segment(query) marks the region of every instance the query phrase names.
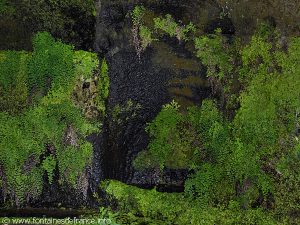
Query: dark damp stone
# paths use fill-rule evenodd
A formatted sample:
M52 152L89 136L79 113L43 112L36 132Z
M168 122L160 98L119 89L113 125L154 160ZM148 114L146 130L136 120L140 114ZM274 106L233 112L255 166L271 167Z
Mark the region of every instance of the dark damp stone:
M234 35L236 30L234 25L231 19L226 17L224 18L218 18L209 22L207 25L205 29L205 33L211 34L215 32L215 30L219 28L222 30L222 34L227 35Z

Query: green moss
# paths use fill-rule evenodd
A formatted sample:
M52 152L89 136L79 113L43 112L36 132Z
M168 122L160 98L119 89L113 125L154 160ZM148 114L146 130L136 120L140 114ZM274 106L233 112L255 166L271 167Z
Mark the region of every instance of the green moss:
M146 151L140 153L134 164L139 168L148 167L189 168L194 172L185 183L185 194L202 206L227 207L233 201L241 207L248 209L255 207L267 208L270 212L274 206L274 213L283 222L295 224L300 220L296 215L299 209L299 199L296 191L300 181L298 168L299 154L298 138L299 102L299 91L300 84L297 78L300 70L299 63L300 56L299 51L300 41L298 37L289 39L288 50L278 42L280 36L276 30L263 27L252 38L248 45L242 47L237 41L230 45L224 40L219 31L216 35L202 37L196 41L199 56L208 68L208 75L219 87L226 98L231 100L230 104L239 105L230 119L225 117L222 109L225 103L220 100L218 105L211 101L204 100L201 107L191 107L186 110L179 110L178 105L174 102L164 107L154 120L148 124L147 131L150 137L150 142ZM183 90L171 89L173 93L191 97L190 90L183 84L189 84L189 80L177 80L173 81L176 85L181 84ZM234 94L231 88L225 87L233 85L234 81L239 83L237 90ZM228 66L232 59L234 63Z
M148 28L150 27L145 26L144 18L146 13L146 9L142 6L135 6L131 14L132 21L133 25L132 31L133 37L133 43L135 47L138 57L140 58L142 52L146 50L146 48L155 40L152 36L152 31Z
M196 30L195 26L190 22L189 24L185 26L181 26L175 22L175 21L171 15L169 14L168 14L164 17L166 18L154 18L154 24L155 29L158 29L163 31L172 37L176 37L180 42L182 40L187 42L188 38L187 34L190 32L195 32Z
M233 201L228 207L221 208L213 207L201 208L192 200L187 199L182 193L162 193L155 190L145 190L124 184L118 181L110 181L102 183L102 186L106 192L117 200L118 204L119 213L116 217L117 222L124 224L179 224L177 225L192 224L206 225L215 224L260 224L269 225L282 224L273 218L271 214L267 214L262 209L243 210L239 209Z
M206 75L209 77L213 77L224 78L224 76L230 73L233 69L232 64L232 59L229 53L227 44L225 38L221 35L221 31L219 28L214 35L203 36L195 39L195 46L197 50L197 57L199 57L204 65L206 65L208 70Z
M106 60L104 59L103 58L100 70L99 79L97 83L97 92L99 93L96 98L96 103L98 110L102 113L103 117L105 114L105 110L106 104L105 100L106 100L109 94L109 84L110 86L109 75L108 66Z
M0 55L0 111L6 111L12 114L16 114L23 111L22 110L26 107L28 94L28 83L27 85L28 73L27 64L31 57L24 52L6 51L8 52L1 52Z
M60 183L69 184L79 192L86 195L86 169L91 164L92 150L92 145L85 140L86 136L97 131L99 127L97 123L92 123L83 115L82 108L77 107L72 97L75 85L80 78L94 79L94 74L97 69L98 60L95 54L83 52L74 52L73 47L54 40L48 33L38 33L34 40L34 49L33 53L15 52L1 52L0 57L0 83L1 97L7 100L1 102L0 123L0 173L1 187L5 197L13 204L20 206L26 202L39 196L42 190L44 173L48 174L48 181L52 184L54 171L58 169ZM108 80L99 80L98 83L103 82L103 89L98 89L95 93L102 92L101 99L103 102L108 94ZM107 72L107 67L101 70ZM14 97L18 101L13 101Z
M50 184L52 183L53 179L54 171L56 167L56 161L53 156L51 156L47 157L44 161L43 159L42 168L47 172L48 178L48 180Z
M141 105L140 104L135 102L130 99L125 103L115 105L111 111L112 119L113 122L118 124L119 125L123 124L121 123L125 123L131 118L133 118L137 116L138 115L138 111L141 109Z
M146 167L147 165L151 167L158 167L162 169L163 167L176 168L186 168L194 159L194 152L199 151L198 146L194 144L195 139L193 130L187 129L189 126L189 121L185 119L185 116L179 112L180 106L174 101L164 106L161 111L152 123L148 124L146 131L149 133L151 140L146 153L140 153L135 161L135 165L139 168ZM144 161L144 156L145 158L146 164L141 163Z

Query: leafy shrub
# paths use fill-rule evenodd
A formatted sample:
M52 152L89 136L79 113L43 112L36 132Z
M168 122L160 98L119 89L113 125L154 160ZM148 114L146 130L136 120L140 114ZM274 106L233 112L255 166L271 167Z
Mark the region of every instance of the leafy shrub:
M234 69L232 64L233 60L229 52L229 47L227 43L225 38L221 34L221 30L217 28L216 33L217 34L205 35L195 39L195 47L197 51L197 57L199 57L204 65L207 66L207 77L215 77L219 79L223 78L227 75Z
M193 137L194 133L188 129L189 125L182 114L179 111L179 105L174 101L169 104L165 105L162 110L153 122L149 123L146 130L149 134L152 141L150 143L147 151L140 154L135 161L135 166L141 168L146 166L159 167L162 169L165 166L173 168L183 168L187 167L192 159L193 154L197 151L197 146L194 146L194 139ZM144 164L146 160L148 163Z
M142 20L145 13L145 9L146 11L145 7L141 6L135 6L135 9L134 7L131 17L132 15L132 21L134 26L138 26L142 25Z
M190 32L195 32L195 26L191 23L185 26L182 26L178 25L170 14L168 14L164 17L166 18L154 18L154 24L155 29L158 29L163 31L172 37L176 37L180 42L180 40L187 41L188 39L187 34Z
M117 218L117 222L124 224L176 224L180 225L187 224L197 224L201 225L210 224L267 224L265 225L281 224L277 221L269 214L260 209L240 210L233 201L228 208L215 208L211 207L203 208L198 207L197 203L186 198L180 193L162 193L155 190L145 190L135 187L127 185L117 181L111 181L102 183L102 186L107 193L117 200L118 204L119 214Z
M4 97L11 107L1 105L0 120L0 184L4 197L9 199L14 204L19 206L39 196L42 190L43 182L43 175L47 173L49 182L53 183L54 173L58 168L59 182L67 184L86 196L88 182L87 177L87 169L91 162L92 152L92 145L85 140L86 136L98 130L98 124L92 123L82 114L82 109L77 106L71 98L75 85L82 76L90 80L94 75L98 61L94 54L82 52L74 52L73 47L54 40L48 33L38 33L34 39L34 53L10 52L1 53L0 62L3 66L0 70L0 77L1 91L6 91ZM100 84L98 92L102 93L101 102L108 96L107 67L104 62L102 70L104 78L98 82L103 82L103 89ZM11 113L19 109L19 104L9 102L15 98L21 102L24 110L18 113ZM13 97L14 89L23 86L26 91L20 90L21 94ZM30 97L33 101L27 101L27 92ZM26 87L30 87L29 92Z
M99 61L97 55L93 53L85 51L80 50L74 52L73 61L76 66L75 71L76 74L83 79L88 79L92 77L97 70L99 66Z
M154 40L152 36L152 32L149 28L145 26L141 26L139 31L139 35L141 38L141 47L142 49L146 49Z
M40 90L42 89L45 94L51 88L58 88L58 86L62 86L67 89L67 86L73 87L73 82L75 74L73 63L73 50L72 46L63 44L59 41L55 41L53 37L48 33L44 32L42 33L38 33L33 40L33 46L34 50L32 56L32 58L29 64L29 80L32 88ZM47 86L48 82L52 85Z
M42 164L42 168L47 172L48 178L49 183L51 184L53 180L54 172L56 168L56 161L53 156L50 156L44 159Z
M131 14L131 17L133 26L132 30L133 38L133 43L135 47L139 59L141 54L149 46L150 46L152 42L158 40L154 37L159 36L159 31L162 31L172 37L176 37L179 41L183 40L184 42L189 40L188 34L197 31L195 27L191 22L187 25L180 25L176 23L172 16L168 14L165 18L157 17L153 19L154 24L154 28L145 26L145 19L146 11L145 7L141 6L135 6Z

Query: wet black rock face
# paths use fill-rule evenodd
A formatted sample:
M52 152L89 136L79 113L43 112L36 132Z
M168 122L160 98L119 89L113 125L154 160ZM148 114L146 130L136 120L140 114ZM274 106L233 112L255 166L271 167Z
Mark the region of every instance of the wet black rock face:
M174 79L184 79L189 76L202 77L205 72L190 50L187 50L185 44L179 43L176 39L166 38L147 49L139 59L132 44L132 39L130 19L128 15L134 6L130 1L101 1L98 5L98 13L96 29L95 49L101 57L105 57L109 63L110 91L107 103L108 112L98 146L94 149L95 153L94 163L103 162L94 167L94 174L101 174L101 178L94 178L98 181L105 179L114 179L147 188L158 186L161 190L174 191L183 191L184 182L188 172L184 170L165 171L160 174L155 170L135 171L131 165L138 152L146 149L149 142L148 136L145 130L146 124L154 119L163 105L180 95L177 91L175 95L170 91L170 82ZM165 13L171 13L177 16L183 15L182 4L178 1L145 1L146 7L156 10L164 9ZM199 104L203 98L208 96L210 88L206 86L202 88L192 87L195 95L188 100ZM176 57L170 58L172 54Z
M110 93L107 102L107 113L101 133L92 135L88 138L94 145L93 162L89 171L89 179L90 183L87 199L77 194L69 187L61 187L56 181L51 185L45 185L43 194L39 200L31 204L35 206L68 206L79 207L83 205L94 206L93 193L97 192L101 181L107 179L116 179L131 184L146 188L151 188L155 186L161 191L183 191L184 182L189 172L185 170L166 170L162 172L155 169L136 171L132 166L132 162L139 152L146 149L150 139L145 131L146 124L154 119L163 105L174 99L185 107L190 105L201 104L202 100L210 95L210 87L205 77L205 69L194 55L193 43L184 43L172 38L164 37L152 45L138 58L132 43L132 35L130 18L129 14L136 4L142 4L156 15L172 14L176 20L185 23L192 21L202 33L211 33L217 28L221 28L223 33L229 36L236 35L249 37L253 31L257 20L262 20L267 16L273 16L275 24L282 27L285 21L279 18L281 4L269 7L267 1L237 1L229 6L229 10L226 15L221 16L224 7L219 0L128 0L96 0L97 15L95 19L79 17L79 23L68 29L76 30L75 41L80 48L88 49L93 45L100 58L105 57L109 65L110 87ZM0 31L7 29L13 29L16 25L15 23L3 25L0 20ZM74 9L67 12L70 17L77 17L78 11ZM20 49L18 40L11 44L15 49ZM25 30L18 28L18 36L22 36ZM285 19L297 21L297 16ZM95 26L95 40L90 40L94 33ZM264 5L268 5L268 10L263 10ZM2 41L10 38L0 38ZM264 15L268 12L273 15ZM260 7L262 10L255 10ZM27 42L31 39L27 37Z
M165 86L168 80L172 75L168 70L155 66L150 59L152 53L149 51L143 55L140 62L134 52L123 51L109 58L111 86L110 91L110 96L108 100L108 107L111 112L118 103L122 108L129 100L133 102L133 109L129 109L117 118L121 120L118 124L111 118L114 116L109 113L107 120L108 129L105 130L107 137L103 142L107 142L104 163L106 164L104 170L105 177L124 181L128 181L132 174L131 164L134 156L140 151L146 148L148 143L148 139L144 130L146 123L151 121L160 110L162 105L170 101L170 97Z
M210 34L214 33L216 29L220 28L222 30L222 34L225 35L234 35L235 33L235 28L233 23L231 19L226 17L227 18L218 18L213 20L208 23L205 29L205 33L209 33Z
M167 168L162 171L158 169L149 169L141 171L135 171L133 178L131 181L131 184L145 188L149 188L150 189L156 187L157 192L158 191L167 192L183 192L184 190L184 183L187 178L189 173L188 170L182 169L167 169Z

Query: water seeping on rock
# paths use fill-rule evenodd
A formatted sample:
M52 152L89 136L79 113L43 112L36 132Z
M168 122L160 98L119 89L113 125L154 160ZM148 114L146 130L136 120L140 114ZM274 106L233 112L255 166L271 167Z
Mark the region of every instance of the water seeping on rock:
M184 107L201 104L202 100L212 95L210 84L206 78L206 69L196 57L190 43L186 43L170 37L164 36L145 50L139 59L133 44L132 29L130 14L136 4L143 5L152 12L148 15L158 16L168 14L173 15L176 20L185 23L192 21L199 30L198 35L205 33L211 33L217 28L221 28L223 34L229 38L234 35L240 36L242 40L247 40L259 22L267 20L271 21L283 31L299 32L299 25L294 24L300 21L299 14L295 11L298 5L293 6L293 2L281 0L271 2L267 1L228 1L188 0L184 1L178 0L132 0L128 1L118 0L96 0L96 10L94 50L102 58L106 59L109 67L110 89L106 105L107 109L102 128L100 133L91 135L88 139L93 145L93 157L92 164L88 171L89 185L87 198L78 195L69 187L60 185L57 181L58 174L55 174L54 181L51 185L45 183L42 196L37 201L29 203L36 207L57 207L61 206L77 208L84 205L93 207L97 205L93 195L98 192L100 182L106 179L114 179L145 188L151 188L155 186L161 191L178 192L183 191L184 183L189 171L183 169L166 169L162 172L156 169L138 171L133 168L132 163L139 152L146 149L149 142L149 138L145 130L146 124L153 120L164 104L168 103L174 99ZM85 43L84 47L89 48L93 43ZM86 41L91 41L88 37Z
M155 169L151 169L143 171L136 171L131 164L133 160L139 152L146 149L149 140L144 128L158 113L163 105L174 99L185 107L201 103L202 99L212 95L210 86L205 77L205 69L195 57L193 48L187 43L181 42L176 39L163 36L161 40L154 43L144 51L139 59L133 46L130 13L136 4L144 6L157 16L168 14L173 15L176 20L185 23L192 21L197 27L201 33L211 33L218 28L222 29L222 34L229 38L235 35L241 37L242 41L247 39L254 31L257 24L264 21L270 22L270 18L282 30L286 30L284 23L294 27L298 25L287 21L295 21L300 18L296 12L292 13L294 20L283 17L276 11L276 7L283 11L288 10L287 3L271 5L266 1L252 1L248 2L240 1L224 1L188 0L184 2L178 0L128 1L121 1L97 0L96 32L94 48L101 58L105 57L109 63L110 92L107 104L108 109L102 132L99 136L94 136L94 157L92 174L94 185L104 179L114 179L147 188L157 186L159 190L172 191L182 191L185 180L189 172L185 170L165 170L162 174ZM258 7L264 8L268 6L271 10L258 10L254 12Z
M161 175L155 168L143 171L136 171L132 165L133 160L139 152L146 149L149 141L145 129L147 123L154 119L163 105L175 98L199 104L203 98L208 96L210 88L205 84L200 86L181 84L180 79L186 79L191 76L203 80L205 70L193 55L186 47L184 43L180 43L176 40L167 37L150 47L138 58L132 41L131 22L128 14L134 7L133 3L114 1L99 1L96 30L95 50L108 61L110 81L110 92L107 104L108 111L101 136L100 147L94 150L102 152L94 152L100 157L96 160L103 163L96 169L101 171L102 178L120 180L126 183L135 184L142 187L152 187L161 185L172 191L172 185L175 191L183 190L184 181L187 174L187 170L167 170ZM165 13L173 13L182 11L179 1L149 3L145 5L158 13L162 5ZM192 94L187 96L182 86L188 88ZM172 83L174 79L180 80L176 84Z

